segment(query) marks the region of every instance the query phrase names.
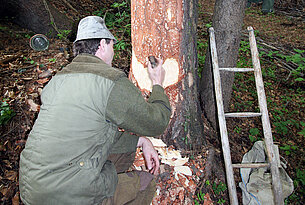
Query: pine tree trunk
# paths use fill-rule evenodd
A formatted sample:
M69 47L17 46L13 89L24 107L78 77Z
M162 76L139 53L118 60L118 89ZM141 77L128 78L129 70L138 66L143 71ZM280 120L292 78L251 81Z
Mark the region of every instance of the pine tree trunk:
M55 28L59 30L67 30L71 29L72 24L71 20L67 18L64 14L60 13L55 7L46 0L9 0L11 1L4 0L0 0L1 7L0 9L2 17L6 15L14 17L14 22L23 27L31 30L37 33L45 34L49 36L55 36L58 32Z
M218 58L219 67L236 67L242 27L244 16L246 1L242 0L216 0L214 11L213 22L212 24L214 28L215 32L216 43ZM212 68L210 55L210 51L208 50L205 63L204 68L202 72L202 78L200 84L200 90L201 100L203 104L203 109L207 118L215 129L217 124L215 97L214 92ZM232 72L221 71L221 81L223 98L225 111L228 111L229 106L234 78L234 73Z
M193 0L189 1L185 0L167 0L163 1L131 0L131 7L132 47L132 62L130 74L130 78L140 89L144 96L148 96L152 88L152 84L148 76L145 65L148 56L153 55L157 57L161 57L164 61L163 66L166 72L164 84L165 90L170 100L172 111L172 116L168 128L161 137L167 144L171 144L181 149L187 149L201 146L203 142L203 124L201 118L201 112L199 104L198 89L196 40L197 12L197 0Z

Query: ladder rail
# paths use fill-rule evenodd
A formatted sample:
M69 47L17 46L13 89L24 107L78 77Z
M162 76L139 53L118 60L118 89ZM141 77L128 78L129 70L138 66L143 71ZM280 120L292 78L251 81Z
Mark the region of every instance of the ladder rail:
M280 204L284 204L282 193L282 188L279 175L279 171L277 162L273 148L273 141L272 134L269 117L268 112L265 92L260 63L259 59L259 55L257 47L253 28L248 26L251 53L254 70L255 80L258 97L258 101L260 110L263 129L264 133L264 137L266 146L267 155L270 162L273 189L274 199L276 205Z
M238 205L238 202L235 182L233 172L233 168L231 158L229 143L227 131L226 124L225 116L223 106L222 91L221 87L220 74L219 70L217 53L216 48L215 35L214 30L212 27L209 29L210 35L210 44L212 61L213 67L214 79L215 87L215 91L217 106L221 139L224 159L226 172L226 176L228 187L230 202L230 204L234 205Z
M284 202L282 194L282 188L279 175L279 167L273 148L273 141L272 134L268 112L263 80L257 47L254 32L252 27L248 27L251 53L253 65L253 68L219 68L214 30L212 26L209 30L210 38L210 45L212 62L214 83L219 124L221 139L223 154L224 158L229 195L230 200L230 204L238 205L238 202L236 188L233 172L233 168L252 168L267 167L271 169L272 185L275 205L284 205ZM226 124L226 117L257 117L257 115L261 117L266 149L268 159L270 163L232 164L228 135ZM239 72L245 72L254 71L255 81L258 97L260 113L243 112L244 113L224 113L220 73L220 70L224 71Z

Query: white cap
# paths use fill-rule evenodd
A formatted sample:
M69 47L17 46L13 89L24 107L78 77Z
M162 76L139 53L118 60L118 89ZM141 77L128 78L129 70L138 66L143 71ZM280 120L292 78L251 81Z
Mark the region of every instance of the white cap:
M76 41L87 39L105 38L112 39L116 44L116 40L115 38L107 28L105 24L104 19L98 16L89 16L80 20L78 27L77 36L75 42L74 40L74 44Z

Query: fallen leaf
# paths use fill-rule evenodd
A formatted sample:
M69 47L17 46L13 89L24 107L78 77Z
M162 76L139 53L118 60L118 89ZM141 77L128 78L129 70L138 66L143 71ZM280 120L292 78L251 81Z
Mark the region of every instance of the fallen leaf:
M7 194L8 190L8 188L4 187L3 186L0 190L0 193L4 196Z
M47 78L51 76L52 74L53 73L49 70L47 70L45 71L40 74L39 73L39 78Z
M205 201L204 199L204 205L213 205L213 202L210 197L209 193L206 193L204 197Z
M27 102L30 106L30 109L33 111L39 111L40 109L40 105L36 104L32 99L28 99Z
M49 81L49 79L48 78L44 78L44 79L37 80L36 82L39 84L43 84Z
M4 178L11 181L15 181L16 178L18 173L15 171L11 171L13 170L9 171L6 171L5 174Z
M13 198L12 201L12 205L19 205L19 192L17 192Z

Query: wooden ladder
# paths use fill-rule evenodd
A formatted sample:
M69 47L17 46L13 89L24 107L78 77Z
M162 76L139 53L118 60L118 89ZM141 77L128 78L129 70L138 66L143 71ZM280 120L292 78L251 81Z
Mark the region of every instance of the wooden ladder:
M254 34L254 31L252 27L248 27L251 53L252 56L253 68L219 68L218 61L215 38L215 33L213 28L209 28L210 38L210 44L212 61L214 80L214 84L216 99L222 146L224 158L229 195L230 200L230 204L238 205L235 181L233 174L233 168L250 168L271 167L272 185L275 205L284 205L282 193L282 187L280 181L278 163L273 148L273 141L270 123L268 113L263 81L260 64L258 51ZM226 118L231 117L257 117L261 117L268 162L269 163L254 163L232 164L229 143L226 122ZM224 113L221 83L219 70L225 71L238 72L254 72L260 113L247 112L233 113Z

